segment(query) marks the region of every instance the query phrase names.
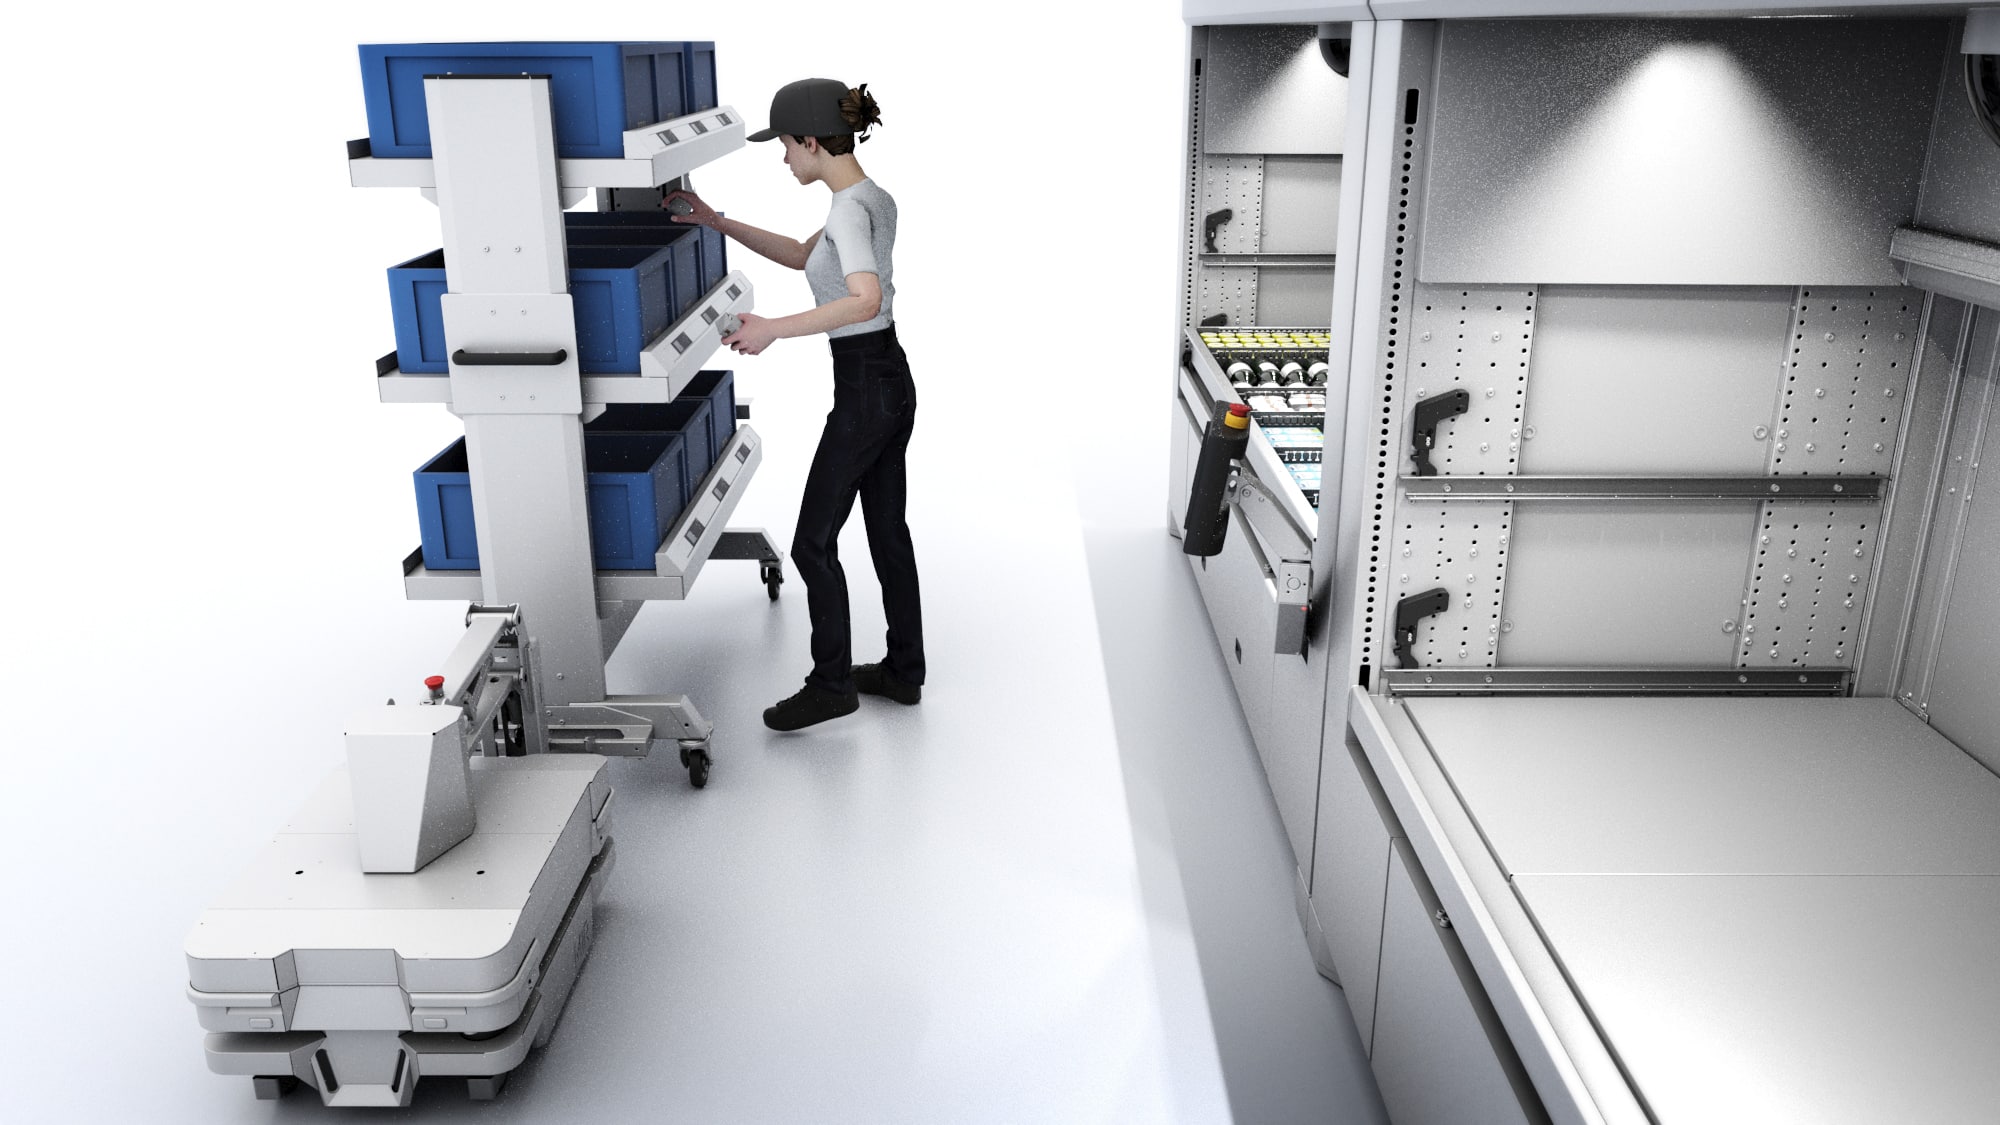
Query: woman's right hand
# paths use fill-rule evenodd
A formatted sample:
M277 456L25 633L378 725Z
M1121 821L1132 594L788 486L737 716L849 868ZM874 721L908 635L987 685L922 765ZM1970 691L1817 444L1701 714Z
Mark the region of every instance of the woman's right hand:
M713 228L721 216L693 192L676 190L662 198L662 208L669 208L675 200L684 200L692 210L688 215L671 215L672 221Z

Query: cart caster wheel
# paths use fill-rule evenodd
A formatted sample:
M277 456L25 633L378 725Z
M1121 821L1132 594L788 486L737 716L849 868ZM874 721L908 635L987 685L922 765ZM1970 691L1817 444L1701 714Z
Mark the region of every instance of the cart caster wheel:
M705 788L709 778L711 767L711 760L706 749L696 748L683 751L683 758L688 770L690 781L693 787L698 789Z
M780 593L780 587L783 583L783 573L781 567L768 565L762 568L760 573L767 590L769 599L773 601L778 600Z

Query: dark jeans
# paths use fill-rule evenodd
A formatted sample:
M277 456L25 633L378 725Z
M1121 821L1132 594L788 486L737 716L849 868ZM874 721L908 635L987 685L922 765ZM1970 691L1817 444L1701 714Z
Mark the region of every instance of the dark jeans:
M921 685L925 679L918 573L905 513L907 494L906 452L916 412L916 395L906 358L891 327L876 332L831 339L835 382L834 402L806 480L791 556L806 586L812 629L813 669L806 683L841 694L853 691L851 628L846 578L838 556L837 539L858 495L873 563L883 594L887 628L886 671L907 683Z

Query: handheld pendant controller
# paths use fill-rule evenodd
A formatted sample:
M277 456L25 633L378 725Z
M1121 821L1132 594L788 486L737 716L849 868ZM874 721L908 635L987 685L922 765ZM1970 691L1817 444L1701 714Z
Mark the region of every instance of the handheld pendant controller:
M1211 556L1221 551L1227 534L1229 518L1227 491L1235 463L1247 450L1249 419L1248 407L1239 403L1222 408L1206 429L1194 474L1184 525L1183 552L1190 555Z

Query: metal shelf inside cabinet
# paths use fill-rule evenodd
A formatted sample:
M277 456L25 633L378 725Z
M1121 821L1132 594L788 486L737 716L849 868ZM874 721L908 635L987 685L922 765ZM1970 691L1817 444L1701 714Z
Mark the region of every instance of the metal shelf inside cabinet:
M762 438L748 425L738 428L723 448L715 465L696 486L687 505L657 548L654 570L597 570L593 576L598 601L682 600L725 532L726 524L761 461ZM479 570L438 571L424 567L420 548L403 559L403 573L408 600L479 601L483 595Z
M1853 673L1839 668L1766 670L1744 669L1717 670L1605 668L1418 668L1414 669L1384 669L1379 673L1381 685L1392 695L1691 695L1807 695L1846 696Z
M557 161L558 182L562 188L654 188L680 177L743 146L746 136L742 116L731 106L721 106L623 133L623 158L564 158ZM349 142L350 183L357 187L410 187L433 189L436 185L434 161L422 158L379 158L366 154L366 141Z
M1336 255L1332 253L1268 253L1258 252L1242 253L1204 252L1198 256L1202 264L1218 266L1249 266L1283 268L1332 268L1336 262Z
M1482 477L1406 476L1399 480L1407 498L1433 500L1625 500L1690 501L1790 499L1876 501L1881 500L1888 478L1877 476L1698 477L1694 476L1552 476Z
M712 289L693 309L663 332L642 352L639 373L581 375L584 403L656 403L672 401L715 352L723 335L720 323L724 315L746 312L754 307L754 289L747 276L733 271ZM451 375L405 373L396 367L393 352L377 362L378 399L386 403L451 403Z

